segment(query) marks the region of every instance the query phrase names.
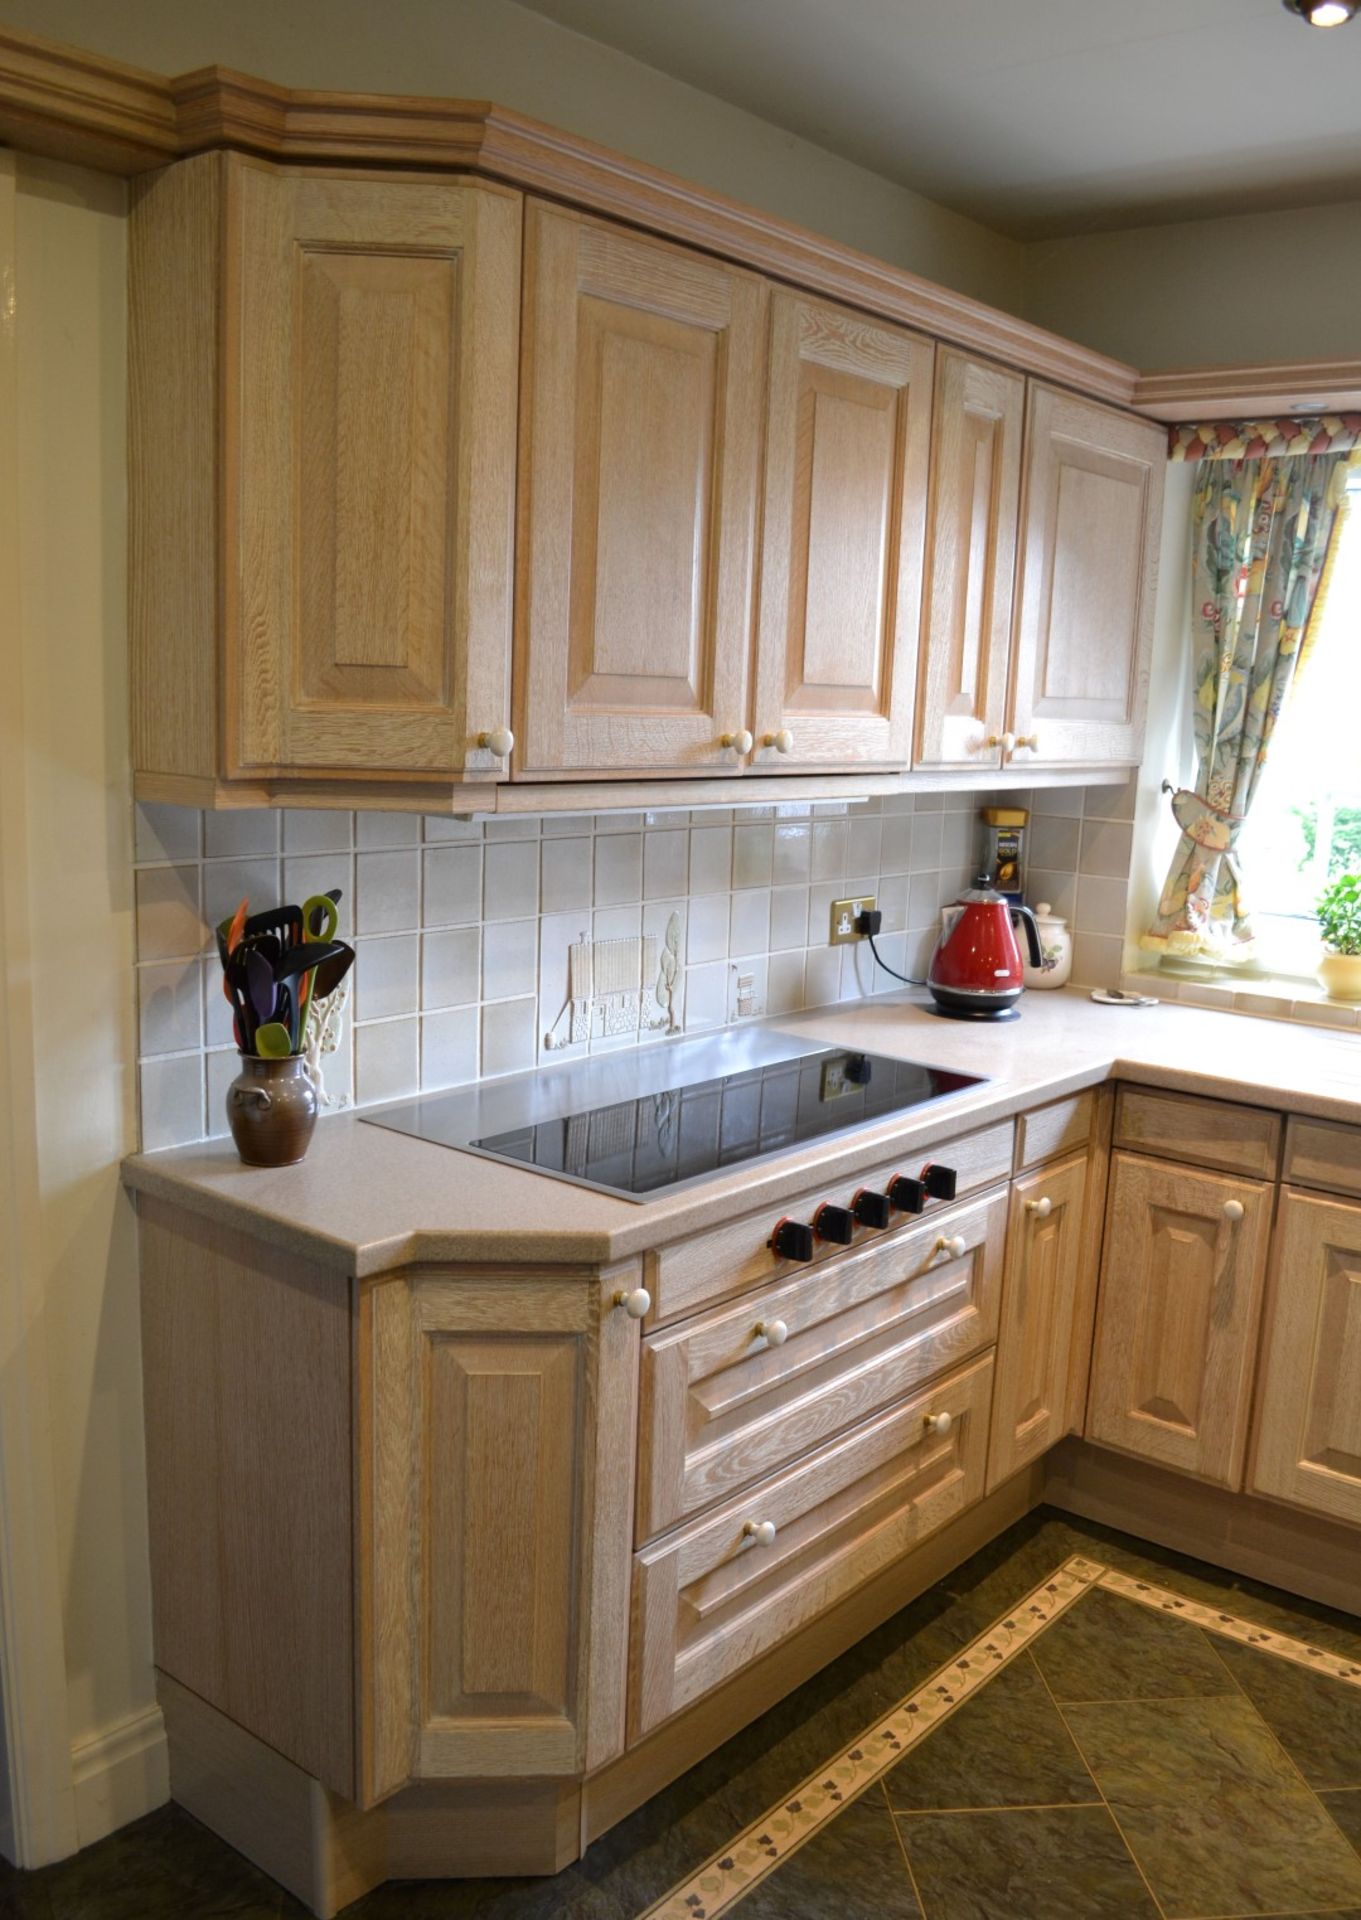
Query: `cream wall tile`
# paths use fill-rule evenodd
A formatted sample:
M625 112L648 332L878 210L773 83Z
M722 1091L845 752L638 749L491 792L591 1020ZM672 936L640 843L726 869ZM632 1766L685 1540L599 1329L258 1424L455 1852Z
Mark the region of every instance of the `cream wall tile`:
M803 951L773 952L768 961L768 1012L773 1015L787 1014L798 1011L803 1007L805 957Z
M640 812L619 812L597 813L594 817L595 831L599 834L636 833L644 825L644 815Z
M688 881L689 834L684 828L664 831L648 831L644 838L643 899L671 898L686 893Z
M412 1017L357 1026L354 1030L355 1100L359 1107L416 1093L419 1086L419 1022Z
M1083 818L1128 821L1134 820L1137 797L1137 779L1133 777L1117 786L1094 786L1083 789Z
M352 998L353 1016L358 1022L415 1013L419 999L419 937L415 932L389 936L363 938L355 942L356 959L352 971Z
M464 1084L477 1078L480 1019L480 1010L476 1005L425 1014L421 1020L421 1088L427 1090Z
M882 927L885 934L903 930L907 924L908 882L906 875L890 874L880 876L877 892L879 910L883 916Z
M766 1013L768 996L768 962L766 954L755 956L745 956L738 962L730 963L728 987L728 1018L732 1020L760 1018Z
M547 838L541 847L541 908L544 913L589 909L592 903L593 869L593 842L589 837Z
M932 924L936 919L940 903L940 880L937 870L930 869L912 874L909 883L907 922L909 927L916 928Z
M910 871L915 874L940 868L941 861L943 824L940 812L924 812L919 809L913 819ZM926 795L919 797L923 800L939 797Z
M855 815L848 820L846 862L849 873L877 876L881 865L882 822L880 818Z
M810 873L812 881L831 881L839 883L844 876L846 865L847 831L845 820L816 819L813 824L812 852Z
M711 963L688 967L686 974L686 1032L696 1032L720 1027L727 1022L728 982L728 965L724 960Z
M527 998L483 1005L482 1013L481 1040L481 1073L490 1076L520 1071L535 1065L537 1054L537 999Z
M421 841L421 816L391 812L363 811L354 815L355 843L360 850L386 850L416 846Z
M240 1070L240 1056L234 1049L211 1051L205 1055L206 1073L206 1093L205 1136L210 1139L226 1137L230 1131L226 1108L227 1092Z
M482 991L484 1000L511 999L535 992L537 987L537 920L529 919L517 921L489 922L482 928Z
M811 876L812 826L807 822L788 822L780 820L775 827L773 853L772 878L776 886L807 883Z
M886 874L906 873L911 864L912 830L912 814L895 811L884 816L881 823L881 871Z
M1082 827L1079 870L1082 874L1103 875L1123 878L1129 875L1132 853L1132 826L1127 823L1088 821Z
M1083 811L1083 800L1084 790L1078 786L1035 790L1032 796L1032 811L1035 816L1081 818Z
M357 853L355 857L355 925L358 934L414 930L420 921L421 855L415 848L409 850Z
M793 949L801 949L807 944L809 891L807 887L775 887L770 894L770 947L772 952L781 952Z
M715 827L700 825L691 830L690 838L689 890L691 894L704 894L728 890L731 884L732 862L732 830L730 826Z
M480 968L481 928L476 924L442 931L430 931L422 935L421 1005L423 1009L438 1009L475 1002L480 998Z
M540 819L536 816L511 816L486 819L483 826L484 836L488 842L501 841L520 841L540 838Z
M283 904L280 862L274 856L246 859L229 859L209 861L203 865L203 908L206 925L205 939L211 938L211 929L232 916L243 898L249 901L251 914Z
M348 852L338 852L300 857L286 857L283 863L283 888L285 900L300 906L308 898L340 887L342 896L337 909L337 938L349 939L354 931L355 893L353 858Z
M484 854L483 919L490 921L521 919L538 913L539 905L539 847L537 837L531 841L507 841L487 844Z
M479 844L428 847L423 855L423 921L426 928L480 923L484 848Z
M1110 987L1117 984L1120 976L1123 956L1123 943L1121 939L1097 934L1079 932L1074 936L1072 980L1077 985Z
M589 814L544 815L542 822L542 834L544 838L569 838L590 835L593 829L593 816Z
M439 815L433 816L423 816L423 840L428 844L456 842L481 844L483 840L483 823L477 819L463 819Z
M640 901L642 896L642 835L638 833L618 834L598 834L595 844L595 899L597 906L611 906Z
M354 815L346 810L312 811L290 808L282 813L284 854L308 854L349 851L354 839Z
M143 961L186 957L200 951L209 935L200 914L200 869L192 864L143 869L135 874L136 941L138 958Z
M1292 1017L1303 1022L1345 1029L1354 1028L1361 1024L1361 1010L1337 1004L1300 999L1293 1004Z
M838 1001L840 988L840 949L829 947L808 949L805 965L805 1004L810 1007L828 1006Z
M1027 866L1071 873L1077 869L1082 821L1076 818L1043 816L1037 814L1030 823L1025 851Z
M1074 922L1076 917L1077 887L1077 876L1070 872L1048 871L1028 865L1026 875L1026 900L1033 906L1046 901L1058 917Z
M233 1026L233 1007L225 996L222 968L214 952L201 961L202 975L203 1034L205 1047L237 1047Z
M754 822L735 825L734 830L733 867L733 888L768 887L771 883L773 859L773 827L769 824ZM752 809L739 809L738 812L750 812Z
M1076 925L1079 932L1124 937L1128 883L1124 878L1104 878L1083 873L1078 879Z
M768 953L770 937L771 892L767 889L749 889L732 894L729 940L729 952L732 957L762 955Z
M687 965L695 965L721 959L727 954L729 921L729 896L725 894L700 896L690 901L685 954Z

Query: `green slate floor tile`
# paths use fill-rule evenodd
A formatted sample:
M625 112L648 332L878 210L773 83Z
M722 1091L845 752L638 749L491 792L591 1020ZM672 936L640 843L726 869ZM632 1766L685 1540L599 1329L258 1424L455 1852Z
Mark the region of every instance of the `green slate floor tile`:
M898 1816L899 1826L925 1913L933 1920L1158 1920L1158 1911L1108 1811L1100 1806L943 1814L925 1813Z
M1226 1639L1219 1649L1230 1673L1280 1740L1310 1784L1316 1788L1361 1787L1361 1687Z
M819 1834L736 1904L740 1920L895 1920L920 1920L921 1914L893 1820L876 1786L839 1813Z
M900 1761L885 1779L888 1801L895 1811L938 1810L1096 1802L1099 1798L1090 1774L1028 1652L1022 1653Z
M1192 1916L1295 1913L1361 1903L1361 1862L1248 1701L1240 1696L1069 1707L1065 1716L1133 1853L1169 1920Z
M1232 1694L1236 1688L1205 1634L1196 1625L1102 1590L1089 1592L1039 1637L1033 1649L1035 1660L1055 1698L1062 1703Z

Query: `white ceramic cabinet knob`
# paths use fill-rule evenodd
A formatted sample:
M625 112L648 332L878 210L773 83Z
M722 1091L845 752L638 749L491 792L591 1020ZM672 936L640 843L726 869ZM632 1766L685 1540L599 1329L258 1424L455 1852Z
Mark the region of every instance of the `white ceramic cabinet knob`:
M488 751L495 757L506 758L511 754L515 743L513 734L509 728L503 726L478 733L477 740L478 746Z
M640 1320L647 1316L652 1304L651 1295L644 1287L638 1287L631 1290L621 1290L614 1295L613 1302L614 1306L623 1308L629 1317Z
M943 1410L938 1412L927 1414L924 1418L923 1425L927 1432L938 1435L944 1435L949 1433L953 1425L953 1416L949 1411Z
M1033 752L1038 752L1038 735L1033 732L1030 736L1022 735L1015 736L1013 744L1014 749L1026 748Z
M785 728L772 733L768 733L763 736L763 745L770 747L782 755L788 755L794 751L794 735L789 729Z
M1005 732L1000 735L989 735L987 741L988 747L1000 747L1006 753L1012 752L1017 744L1015 736L1010 732Z
M1225 1220L1231 1223L1238 1223L1243 1219L1245 1210L1242 1202L1237 1199L1229 1199L1223 1203L1222 1214Z
M743 1533L744 1537L751 1539L759 1546L768 1547L774 1543L777 1535L777 1529L774 1523L768 1520L757 1521L749 1520L744 1524Z
M939 1235L933 1252L946 1254L951 1258L961 1258L967 1250L967 1244L964 1236L957 1234L951 1236Z
M1026 1212L1039 1219L1047 1218L1052 1212L1052 1200L1047 1196L1043 1196L1033 1200L1028 1200L1024 1203Z
M720 738L720 745L742 755L750 753L755 742L752 733L746 729L741 729L734 732L722 734Z
M769 1347L775 1348L782 1347L788 1339L789 1331L787 1324L778 1318L757 1323L755 1333L758 1338L762 1338Z

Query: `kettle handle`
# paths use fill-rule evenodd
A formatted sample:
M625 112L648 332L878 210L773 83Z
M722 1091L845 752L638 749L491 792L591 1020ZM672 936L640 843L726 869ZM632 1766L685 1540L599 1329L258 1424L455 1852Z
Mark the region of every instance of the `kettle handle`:
M1024 924L1030 965L1035 969L1039 969L1043 963L1043 959L1037 924L1034 913L1029 907L1021 905L1010 908L1013 924L1018 923Z

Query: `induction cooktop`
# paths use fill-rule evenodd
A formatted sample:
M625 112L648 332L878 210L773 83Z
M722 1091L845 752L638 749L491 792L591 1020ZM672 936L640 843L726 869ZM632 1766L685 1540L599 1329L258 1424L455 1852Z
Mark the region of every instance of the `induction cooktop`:
M982 1077L847 1048L808 1045L807 1038L764 1029L751 1029L606 1056L390 1105L360 1116L370 1123L637 1201L944 1099L982 1083Z

